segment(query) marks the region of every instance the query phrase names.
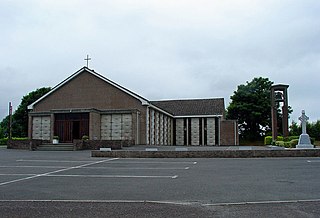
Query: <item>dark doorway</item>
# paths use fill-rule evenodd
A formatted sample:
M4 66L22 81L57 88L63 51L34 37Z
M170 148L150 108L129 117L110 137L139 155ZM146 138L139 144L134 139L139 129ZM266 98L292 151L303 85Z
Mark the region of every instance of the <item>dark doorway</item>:
M72 126L72 131L73 139L80 139L80 133L81 135L80 130L80 121L73 121L72 124L73 128Z
M73 139L80 139L85 135L89 136L89 114L87 113L72 113L68 114L55 114L55 118L54 135L60 136L59 137L59 141L63 143L69 143L73 141Z

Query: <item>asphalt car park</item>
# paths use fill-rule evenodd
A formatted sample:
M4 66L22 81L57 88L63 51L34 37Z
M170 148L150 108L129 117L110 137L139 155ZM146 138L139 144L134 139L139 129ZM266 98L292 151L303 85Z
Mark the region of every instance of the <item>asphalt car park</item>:
M146 217L152 215L156 217L190 217L207 216L236 217L240 215L245 217L271 215L298 217L316 217L320 212L320 196L319 175L320 158L284 158L208 159L204 158L194 159L163 158L149 159L90 158L90 151L58 152L31 151L0 149L0 208L4 217L12 217L24 214L28 217L57 217L62 214L66 216L75 217L109 216Z

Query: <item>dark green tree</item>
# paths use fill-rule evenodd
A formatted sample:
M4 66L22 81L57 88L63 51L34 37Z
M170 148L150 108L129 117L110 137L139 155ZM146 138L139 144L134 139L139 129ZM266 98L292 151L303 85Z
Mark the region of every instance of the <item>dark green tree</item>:
M14 113L12 117L12 136L15 137L27 137L28 133L28 111L27 107L45 94L51 90L51 88L49 87L43 87L31 92L26 95L22 97L22 100L16 111ZM0 124L0 128L3 133L3 134L8 135L8 122L9 116L6 116Z
M308 125L307 128L307 133L308 131L310 132L310 136L316 139L316 140L320 140L320 120L315 121L317 122L312 123L311 127L310 125L310 130L308 130Z
M255 78L250 82L246 82L246 84L239 85L234 93L231 97L231 102L227 109L227 119L234 119L238 120L239 126L240 135L242 139L251 140L255 140L259 139L264 135L266 131L270 130L271 124L271 103L270 96L271 92L270 90L273 83L267 78L258 77L260 78Z
M7 118L6 116L0 124L0 139L3 138L7 137L8 136L7 133L8 135L7 129L8 131L8 124L9 116L7 116Z
M320 120L315 121L317 122L307 122L307 132L309 136L316 139L316 140L320 140ZM298 122L292 121L292 124L290 126L290 135L293 136L299 136L302 132L301 124L296 123Z
M289 135L292 136L299 136L301 133L302 132L300 124L299 126L298 123L294 121L293 120L289 128Z

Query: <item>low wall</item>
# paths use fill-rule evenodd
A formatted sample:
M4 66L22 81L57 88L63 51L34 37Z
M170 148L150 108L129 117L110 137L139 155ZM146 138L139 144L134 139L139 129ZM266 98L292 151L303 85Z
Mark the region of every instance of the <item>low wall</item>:
M42 140L32 139L28 139L26 140L8 140L7 144L7 148L10 149L18 149L31 150L35 150L37 146L41 145L44 141Z
M320 157L320 149L300 149L295 150L235 150L213 151L122 151L101 151L95 150L91 152L91 157L101 157L124 158L253 158L276 157Z
M86 149L93 150L98 150L101 148L110 148L113 150L118 150L122 148L123 147L128 147L133 145L134 143L133 141L125 140L127 141L117 140L74 140L73 142L74 148L74 150L82 150ZM46 140L28 139L26 140L8 140L7 145L7 149L13 149L32 150L36 150L36 148L40 145L44 143L51 143L51 141Z
M118 150L123 148L121 147L127 147L132 146L134 142L133 141L125 140L126 141L120 140L74 140L73 143L76 151L77 150L82 150L86 149L93 150L98 150L101 148L110 148L113 150Z

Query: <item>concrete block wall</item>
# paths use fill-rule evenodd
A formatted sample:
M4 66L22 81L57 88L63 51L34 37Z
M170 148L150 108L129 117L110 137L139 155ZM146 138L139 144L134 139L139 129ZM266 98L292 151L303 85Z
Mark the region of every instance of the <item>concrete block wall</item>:
M171 134L172 128L172 118L161 112L151 108L149 108L148 111L148 121L147 125L149 130L147 135L149 144L152 145L172 145L172 132Z

